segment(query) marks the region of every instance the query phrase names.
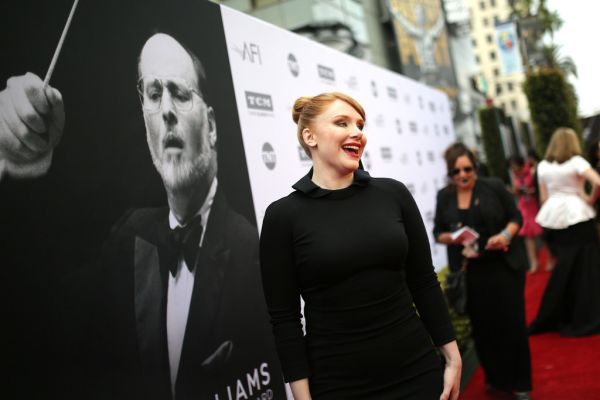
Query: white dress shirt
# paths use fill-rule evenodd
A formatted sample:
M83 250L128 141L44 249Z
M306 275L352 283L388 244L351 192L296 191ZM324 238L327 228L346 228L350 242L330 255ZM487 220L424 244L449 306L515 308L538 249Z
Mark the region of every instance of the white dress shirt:
M169 272L167 306L167 336L171 383L172 393L174 394L181 353L194 284L195 272L195 268L189 270L183 256L180 256L177 267L177 272L174 278ZM203 228L202 234L198 246L201 247L204 239L208 219L213 202L217 187L217 180L215 176L206 198L202 206L196 215L200 215ZM177 220L172 211L169 211L169 223L171 230L181 225Z
M585 202L582 196L584 181L583 172L592 167L582 156L574 156L562 163L543 161L539 163L537 170L539 182L544 184L547 190L548 197L540 209L536 217L536 222L544 228L557 229L565 229L575 224L595 218L595 210Z

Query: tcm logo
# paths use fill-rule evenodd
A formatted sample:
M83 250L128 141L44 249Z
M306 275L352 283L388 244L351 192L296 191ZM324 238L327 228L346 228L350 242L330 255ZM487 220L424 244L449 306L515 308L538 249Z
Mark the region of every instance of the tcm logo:
M395 88L388 86L387 89L387 93L390 98L395 100L396 98L397 100L397 92Z
M429 108L430 111L434 113L436 112L436 106L434 102L430 101L428 104Z
M381 150L381 155L383 160L386 161L391 161L392 157L392 151L390 147L382 147Z
M443 127L443 131L445 135L449 135L450 131L449 133L449 130L448 126L444 125Z
M417 163L419 166L422 165L422 156L420 151L417 151L416 154L416 159Z
M317 65L319 77L326 81L331 82L335 82L335 74L333 69L329 67L321 65Z
M252 63L262 64L262 60L260 52L260 48L257 44L244 42L245 43L241 49L235 45L233 49L241 56L244 61L248 61Z
M246 98L247 106L250 109L265 111L273 111L272 99L270 95L253 92L246 91L245 94Z
M419 108L422 109L424 108L424 104L423 99L420 95L418 98L418 100Z
M398 134L402 134L402 125L400 119L396 119L395 121L396 125L396 130Z
M288 67L291 74L296 78L299 74L299 64L294 54L290 53L288 54L287 63Z
M428 161L431 163L435 162L435 154L434 152L430 150L431 151L427 151L426 156Z
M269 170L273 170L275 168L276 164L276 155L273 148L270 143L266 142L263 144L262 151L262 158L265 165Z
M414 121L410 121L409 124L409 129L411 133L416 134L418 133L418 127L416 122Z

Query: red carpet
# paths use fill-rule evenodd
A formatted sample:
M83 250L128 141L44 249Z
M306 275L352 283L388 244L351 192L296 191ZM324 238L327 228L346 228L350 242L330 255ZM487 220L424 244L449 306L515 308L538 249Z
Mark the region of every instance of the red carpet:
M580 338L565 338L556 333L548 333L530 337L530 343L533 379L533 390L531 394L533 400L600 400L600 335ZM550 274L541 268L537 273L528 275L526 283L526 316L528 323L535 317L546 285ZM499 399L511 399L505 394L490 394L485 391L483 371L479 367L460 396L460 400Z

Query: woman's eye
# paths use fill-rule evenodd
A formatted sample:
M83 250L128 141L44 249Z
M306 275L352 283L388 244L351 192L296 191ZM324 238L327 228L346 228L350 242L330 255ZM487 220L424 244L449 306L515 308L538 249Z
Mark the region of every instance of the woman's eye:
M347 123L343 121L339 121L335 124L341 127L346 127L347 125Z

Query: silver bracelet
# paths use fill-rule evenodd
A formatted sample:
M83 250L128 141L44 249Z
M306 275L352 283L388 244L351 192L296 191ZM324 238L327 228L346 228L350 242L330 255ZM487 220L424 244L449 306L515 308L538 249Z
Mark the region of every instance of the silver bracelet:
M506 238L509 243L511 242L513 236L505 229L504 228L501 232L502 235Z

